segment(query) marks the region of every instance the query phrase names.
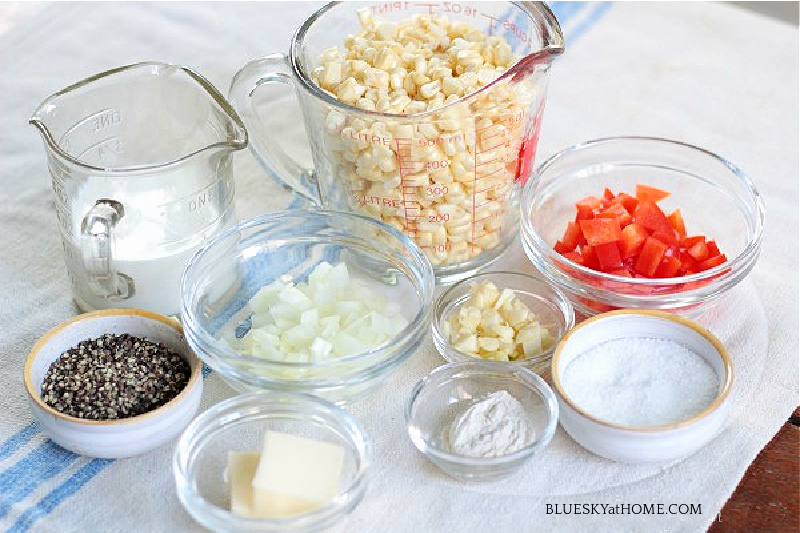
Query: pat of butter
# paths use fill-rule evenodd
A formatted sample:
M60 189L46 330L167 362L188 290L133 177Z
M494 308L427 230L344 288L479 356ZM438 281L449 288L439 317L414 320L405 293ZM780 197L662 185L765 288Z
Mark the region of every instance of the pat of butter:
M228 483L230 488L231 502L231 511L235 514L245 517L255 517L253 514L253 489L252 482L260 457L260 453L248 452L228 452Z
M340 445L273 431L267 431L264 440L263 451L254 478L252 479L254 504L257 508L293 514L306 512L324 504L338 494L344 461L344 450Z
M309 512L320 505L315 502L271 491L254 490L253 481L261 455L256 452L228 452L228 480L230 488L231 502L231 511L240 516L250 518L279 518Z

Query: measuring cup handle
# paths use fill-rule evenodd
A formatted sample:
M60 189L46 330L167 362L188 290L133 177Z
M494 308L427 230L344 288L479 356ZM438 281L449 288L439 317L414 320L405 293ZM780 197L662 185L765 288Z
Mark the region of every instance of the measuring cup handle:
M255 109L253 97L260 86L273 83L280 83L294 88L295 84L287 57L283 54L274 54L250 62L237 72L233 79L229 93L229 97L242 119L249 133L251 150L262 165L271 172L274 178L285 187L317 205L321 204L313 169L307 169L292 159L280 145L276 128L270 128Z
M100 199L95 204L85 215L81 224L81 246L84 268L87 275L90 288L96 294L111 300L120 300L127 299L133 296L135 291L133 279L126 275L118 272L114 268L112 256L113 229L124 215L124 208L120 202L110 199Z

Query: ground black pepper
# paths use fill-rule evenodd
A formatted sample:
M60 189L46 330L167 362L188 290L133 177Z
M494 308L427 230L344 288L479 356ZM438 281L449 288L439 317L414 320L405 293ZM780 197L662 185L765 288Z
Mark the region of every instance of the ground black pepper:
M163 344L125 334L106 334L99 338L83 341L63 354L50 365L42 386L41 395L45 403L61 413L82 419L105 420L127 418L148 412L168 402L180 393L188 383L191 372L190 366L184 358Z

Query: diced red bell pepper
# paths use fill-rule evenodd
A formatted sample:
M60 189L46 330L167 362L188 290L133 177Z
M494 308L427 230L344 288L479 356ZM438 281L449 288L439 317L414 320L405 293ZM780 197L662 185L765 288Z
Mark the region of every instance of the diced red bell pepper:
M670 246L678 245L679 241L674 230L667 232L662 231L654 232L652 236L667 245Z
M687 237L682 238L680 242L680 246L687 249L699 242L705 242L705 237L701 236L693 236Z
M582 235L581 229L578 223L574 222L569 222L560 243L567 249L563 251L572 251L579 245ZM561 250L555 250L560 253L561 253Z
M584 198L576 203L576 208L579 210L588 208L592 210L597 210L603 208L603 203L602 199L593 196L589 196Z
M668 232L672 230L672 227L661 209L651 200L640 201L634 213L634 218L636 222L645 228L654 232L661 231Z
M576 222L580 220L586 220L594 218L594 209L590 207L586 206L577 206Z
M660 278L671 278L675 276L682 265L682 262L676 257L664 257L655 272L653 277Z
M682 263L681 269L685 271L696 270L697 262L686 250L680 251L678 256Z
M595 300L590 299L583 297L578 297L578 301L580 302L588 308L601 313L615 310L620 308L601 303Z
M649 235L646 229L636 223L632 223L622 229L621 235L622 237L620 247L621 255L624 260L636 254L641 248Z
M615 216L621 229L623 228L632 222L632 215L620 204L611 204L595 216L600 217L608 217Z
M632 196L625 194L624 197L621 192L620 197L621 197L620 202L626 209L630 214L634 213L637 206L638 206L639 200Z
M579 221L581 230L588 243L593 246L600 244L615 242L621 239L621 231L618 223L615 219L607 218L597 218L590 220L583 220Z
M720 254L709 258L701 262L697 266L698 270L702 271L710 269L720 265L727 261L727 258L724 254Z
M554 246L554 250L558 253L562 254L562 255L568 252L574 251L574 247L572 248L569 247L560 240L559 239Z
M591 245L586 244L586 245L581 246L581 253L584 260L583 265L594 270L600 270L600 264L596 253L594 249Z
M583 265L583 260L582 256L578 253L573 251L569 251L569 252L562 253L562 256L576 263Z
M647 277L652 277L659 265L667 249L667 245L651 236L646 239L646 240L634 267L635 271Z
M618 276L632 278L633 276L630 271L626 268L622 268L620 269L612 270L607 273L611 274L616 275Z
M670 196L670 193L653 187L637 184L635 195L638 200L641 201L649 200L655 203Z
M616 242L608 242L595 245L594 250L597 256L601 270L605 272L612 270L618 269L623 267L623 263L620 254L619 249Z
M667 250L665 253L665 257L674 257L679 258L680 249L678 245L677 244L673 244L668 246Z
M668 220L670 224L678 233L680 238L686 237L686 233L685 224L679 209L677 209L668 216Z
M679 208L667 216L656 203L669 196L668 192L641 184L636 186L636 198L623 192L616 195L606 187L601 198L589 196L576 203L577 214L574 221L569 223L561 240L556 242L554 249L570 260L591 269L626 277L639 277L672 278L695 273L717 266L727 261L714 241L706 241L704 236L687 236L685 224ZM609 284L611 290L632 290L627 284L617 281ZM672 286L665 285L663 290L672 291Z
M697 262L701 262L706 260L709 255L709 251L706 242L702 241L695 244L688 248L687 253L693 257Z

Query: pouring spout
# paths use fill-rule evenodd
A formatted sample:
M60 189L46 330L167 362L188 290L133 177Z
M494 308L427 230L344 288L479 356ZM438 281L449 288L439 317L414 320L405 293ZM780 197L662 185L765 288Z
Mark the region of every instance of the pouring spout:
M565 51L564 37L559 23L549 6L542 2L522 2L518 4L526 10L530 19L541 39L539 48L527 54L514 65L510 70L514 72L514 78L518 79L532 73L536 66L548 64Z

